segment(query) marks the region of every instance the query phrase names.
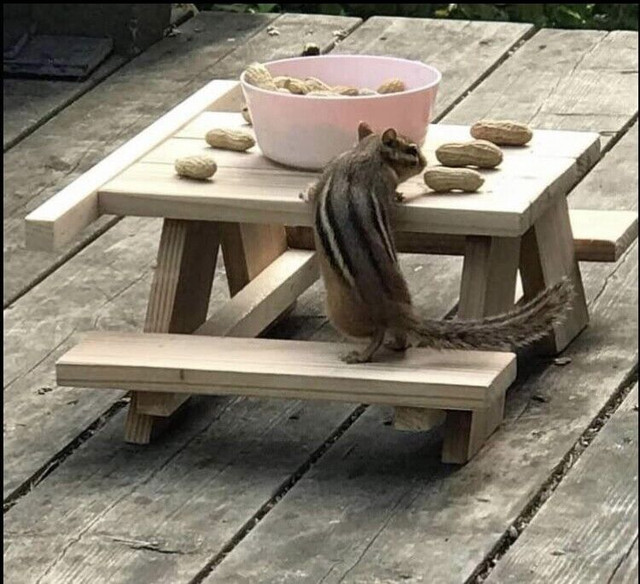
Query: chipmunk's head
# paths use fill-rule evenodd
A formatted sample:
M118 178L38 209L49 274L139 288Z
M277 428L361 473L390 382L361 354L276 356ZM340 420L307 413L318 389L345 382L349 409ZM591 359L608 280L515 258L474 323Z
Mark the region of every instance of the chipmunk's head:
M427 164L426 159L417 145L403 136L399 135L394 128L387 129L380 135L376 135L368 124L361 122L358 128L358 136L360 143L364 140L374 141L383 159L396 173L400 182L418 174L423 171Z

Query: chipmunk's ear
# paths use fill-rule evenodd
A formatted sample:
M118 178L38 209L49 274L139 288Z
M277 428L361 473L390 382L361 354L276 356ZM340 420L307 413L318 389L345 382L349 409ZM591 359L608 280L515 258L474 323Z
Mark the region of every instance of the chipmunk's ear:
M393 145L397 138L397 134L395 129L389 128L383 132L381 139L382 139L383 144L389 146Z
M373 132L373 131L369 125L365 122L360 122L358 128L358 140L361 141L366 137L374 133Z

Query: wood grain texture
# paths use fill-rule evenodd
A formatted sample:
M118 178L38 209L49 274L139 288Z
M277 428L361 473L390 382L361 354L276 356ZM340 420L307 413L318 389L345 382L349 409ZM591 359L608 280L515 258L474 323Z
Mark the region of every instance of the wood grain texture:
M199 217L210 220L259 222L280 220L289 225L309 225L311 221L309 206L298 198L316 175L312 173L283 169L260 158L257 145L253 153L219 153L222 163L212 182L182 181L174 172L173 161L187 152L212 153L201 138L208 128L220 127L247 128L241 116L225 114L204 113L191 124L180 139L171 140L100 188L100 212L126 215L159 216L188 219ZM395 207L397 230L404 231L514 236L524 233L558 193L565 195L578 179L577 165L590 165L596 160L599 148L597 135L590 133L576 133L565 135L547 131L538 133L531 147L504 148L505 159L497 170L483 171L485 182L479 193L469 195L432 193L425 185L420 175L401 185L407 201ZM424 150L429 163L435 163L435 149L444 141L469 139L469 127L436 124L430 128Z
M180 27L180 34L162 39L102 83L100 89L85 94L5 155L4 239L5 259L5 305L89 242L102 230L112 225L112 221L103 219L87 229L81 239L53 254L27 250L24 245L24 217L29 213L186 98L214 79L236 78L253 57L245 52L249 46L264 59L288 51L292 55L299 53L300 30L305 31L305 39L327 49L334 41L333 30L358 26L359 19L305 14L306 20L299 15L235 14L203 12ZM269 36L264 29L275 21L282 32L278 37ZM60 144L64 144L64 155L60 149Z
M506 312L513 309L520 249L520 238L510 238L466 237L466 241L457 317L463 319L475 319ZM443 462L459 464L465 463L478 452L486 440L502 421L504 409L504 394L498 394L493 397L491 406L474 412L448 412L444 430L443 455Z
M67 388L55 388L54 360L73 344L76 332L94 329L140 330L145 312L160 225L147 219L125 218L5 311L5 452L4 495L10 494L95 421L123 395L121 391L90 392ZM264 59L276 51L289 50L294 54L299 50L301 17L292 14L291 20L298 26L274 38L260 31L274 19L268 15L228 15L203 13L180 28L181 34L159 42L101 85L100 92L90 92L5 155L5 190L5 209L5 251L12 251L5 255L5 300L12 297L62 260L69 249L55 256L24 250L24 215L73 179L179 102L210 81L219 66L224 68L224 77L237 76L247 64L232 51L255 33L251 41L243 45L243 56L247 47L261 48ZM307 40L328 49L334 40L333 30L355 26L359 20L309 15L303 28ZM71 175L61 175L46 168L48 157L59 153L59 144L64 142L71 165L77 165ZM215 304L228 296L224 271L218 275L211 301ZM33 191L40 193L25 210L22 206ZM277 22L285 26L290 17L284 14ZM26 162L31 161L42 173L31 170Z
M449 114L444 118L447 123L463 123L484 118L495 119L513 119L540 128L592 131L600 132L604 144L630 123L638 109L638 73L637 62L638 34L630 31L578 31L543 29L538 32L506 62L490 76Z
M638 536L638 394L637 385L604 426L552 495L544 504L515 543L501 559L486 581L489 584L531 584L536 583L611 582Z
M318 268L313 253L292 250L284 253L250 282L231 299L226 301L221 308L192 333L196 335L217 336L252 337L259 335L319 277ZM153 392L136 392L136 411L147 416L170 416L186 399L184 394L157 394ZM133 425L138 423L132 420Z
M591 303L592 323L565 352L573 360L569 367L553 367L521 386L507 398L507 422L475 459L454 473L442 470L434 452L414 434L380 430L383 414L369 409L322 460L252 532L251 537L233 551L205 582L209 584L253 582L256 577L275 580L303 573L308 580L348 584L370 580L422 581L457 584L470 576L637 362L637 242L615 265L591 264L582 267L587 295ZM542 31L522 46L442 121L467 124L486 116L493 104L492 117L519 119L519 110L536 110L550 93L557 102L571 99L571 84L562 84L562 77L585 60L601 59L600 68L623 77L609 47L588 41L601 34L581 33L574 42L560 31ZM569 196L570 205L580 208L637 209L637 167L627 161L637 159L637 127L620 141ZM606 96L607 103L625 109L614 131L607 129L617 114L585 116L570 126L570 116L557 119L573 129L602 129L605 136L621 132L635 114L636 87L630 82L620 94ZM633 54L623 51L632 77L637 70L637 36L632 32ZM598 95L609 92L606 81L593 90ZM536 76L523 75L523 63L530 65ZM533 43L544 32L544 49ZM527 51L524 60L515 60L520 51ZM550 76L556 76L555 83L543 84ZM313 505L313 517L306 511Z
M240 290L193 333L197 335L214 336L255 337L262 332L309 287L319 278L318 266L314 253L297 250L288 250L282 254Z
M112 55L91 74L89 78L81 82L40 79L15 79L7 78L3 79L3 150L6 151L81 96L89 91L122 66L128 59L120 55Z
M373 409L335 444L331 463L312 469L310 488L290 491L286 499L294 503L275 538L271 523L266 538L261 525L213 574L231 582L250 581L243 570L255 567L258 581L290 573L299 578L299 570L330 583L363 557L346 579L392 576L391 581L445 568L445 563L431 560L447 558L447 578L470 573L504 530L527 498L523 490L535 490L535 482L564 452L563 448L582 429L633 360L628 354L636 332L620 329L620 321L633 321L636 299L610 298L611 284L598 302L607 307L595 348L592 344L581 354L588 369L579 378L599 381L583 389L557 382L568 377L566 367L545 387L560 404L571 404L548 421L536 406L518 421L523 432L511 436L512 450L447 477L436 458L438 443L432 438L384 429L380 410ZM59 580L104 578L112 582L157 582L159 578L185 583L228 542L254 510L258 509L339 423L351 410L343 405L283 408L281 403L242 401L228 409L226 402L206 401L189 410L189 421L159 446L141 451L120 446L120 415L7 514L8 575L16 582L29 581L48 570L50 578ZM459 260L402 258L422 313L437 316L451 306L457 294ZM466 75L473 80L493 54L507 49L492 44L492 37L465 52L482 54L487 60L459 62L450 76ZM431 46L428 31L411 50L422 50L420 59L441 51L447 78L446 59L459 42L453 33ZM635 184L622 178L629 169L618 165L611 170L623 188L615 193L619 200L636 201ZM533 388L528 387L511 398L511 420L524 410ZM55 429L23 458L23 472L57 435ZM612 267L595 265L590 273L593 295L599 290ZM407 538L396 530L391 542L380 528L385 522L408 529ZM252 561L236 571L224 565L243 552ZM125 303L141 305L133 292L122 299L123 312L131 318L137 313ZM301 531L301 520L312 507L317 523ZM617 285L636 285L622 270L613 277ZM383 539L387 542L383 556L372 562L366 552L374 553ZM401 509L425 489L406 516ZM93 394L94 401L103 393L77 390L78 399ZM51 371L51 360L45 360L36 372ZM531 433L541 428L550 434L532 440ZM325 328L317 337L337 338ZM33 397L23 412L34 414ZM624 334L612 339L608 329ZM96 241L96 263L102 246ZM130 226L141 224L134 220L122 222ZM111 319L113 329L123 325ZM66 430L84 427L79 423Z
M140 584L156 583L159 577L185 583L228 542L236 531L309 456L354 409L346 404L285 404L280 402L243 400L230 406L224 401L206 401L187 406L189 421L157 445L133 452L121 442L122 415L115 417L108 426L11 511L12 527L5 527L12 536L6 572L17 582L31 580L48 569L52 579L105 577L112 582L125 582L134 574ZM460 23L432 41L427 31L422 34L417 58L428 59L430 54L442 51L442 70L445 76L438 103L444 108L459 97L518 40L522 26L492 22L490 38L469 30L467 23ZM9 433L12 453L18 445L26 453L19 458L7 457L12 468L5 470L5 481L17 481L48 460L66 441L57 441L62 432L79 433L87 424L79 417L50 417L28 392L39 385L32 377L5 407L7 412L15 411L18 398L25 400L21 418L5 421L14 424L29 418L29 429L18 426ZM435 318L444 314L458 296L460 260L411 256L401 259L422 314ZM110 284L127 286L153 256L148 233L138 235L139 226L149 222L126 218L121 224L86 250L86 270L102 261L104 241L120 242L130 254L147 245L137 260L128 256L120 268L128 273L112 271ZM148 272L142 286L133 286L114 301L111 319L100 318L97 325L122 330L121 317L139 325L149 283ZM98 415L107 408L90 410L104 392L57 388L40 399L77 399L84 410ZM410 460L416 451L423 462L432 444L426 437L393 431L393 436L404 436L399 460ZM306 338L320 326L314 320L308 328L301 325L307 320L300 314L277 332ZM51 375L56 356L65 350L66 344L36 367L37 361L27 361L38 381ZM31 292L21 305L21 321L29 331L30 294L35 304L57 293L43 285L41 298ZM322 315L320 290L317 286L298 305L313 315ZM74 259L50 277L63 287L80 263ZM465 55L478 54L478 60L459 61L450 69L444 55L464 47ZM91 316L70 320L67 313L58 321L67 327L94 328ZM263 40L269 35L261 34L252 45L250 58L265 57ZM337 340L337 335L327 326L314 333L316 340ZM300 46L300 32L308 29L299 26L287 40L293 50ZM47 422L46 439L35 440L31 429ZM163 554L140 547L146 540L158 550L176 550L190 553ZM310 29L329 34L340 26L320 29L319 20L308 20ZM103 304L105 296L97 291L86 297L86 303ZM43 512L54 495L56 513ZM76 550L86 559L81 564L74 560ZM36 542L33 538L34 525L43 537ZM284 37L270 37L268 47ZM364 35L359 38L365 51L368 43ZM447 78L457 81L449 92ZM28 555L29 571L25 571L24 555ZM196 531L205 535L205 539L193 538ZM214 282L214 290L223 298L223 293ZM91 282L91 270L82 277ZM405 48L411 44L399 37ZM184 480L176 486L176 476Z
M565 277L572 282L574 295L571 304L572 308L564 322L553 327L553 333L549 335L546 351L554 355L564 349L589 322L589 318L580 269L575 254L568 211L568 203L564 197L560 197L553 206L538 220L533 228L522 239L520 263L520 271L525 298L533 298L543 290L552 286Z
M532 25L524 23L461 21L452 21L444 19L418 19L376 16L368 19L357 31L339 44L333 52L346 54L355 53L395 56L428 62L443 73L443 82L439 88L435 108L435 116L450 108L452 101L465 94L471 83L475 84L498 64L520 40L530 35L533 30ZM452 44L453 38L457 40L454 48Z
M275 224L268 225L260 224L227 223L222 226L222 248L230 294L233 296L266 268L287 249L286 234L282 226Z
M635 584L638 580L638 559L639 555L638 550L638 538L636 537L635 541L630 548L626 556L619 565L613 576L610 580L611 584Z
M372 407L344 434L340 440L256 527L242 545L235 548L204 582L244 584L258 580L276 582L303 572L308 581L355 583L371 580L458 583L467 579L491 550L623 380L637 361L637 244L633 245L610 279L611 266L593 264L586 275L593 324L564 352L572 361L568 367L552 367L524 383L508 396L505 423L486 445L464 468L442 467L437 458L437 434L418 440L419 434L397 432L383 425L384 413Z
M200 111L216 101L235 88L235 84L231 82L212 81L173 109L85 173L26 217L26 244L31 250L52 251L74 239L79 232L99 218L98 189L172 134Z
M119 387L147 391L175 391L305 399L334 399L350 402L364 401L383 404L458 409L474 409L488 407L496 395L504 391L515 378L515 354L496 352L437 351L425 349L410 349L403 358L379 360L373 365L352 366L341 361L339 356L349 348L343 344L165 334L92 333L56 362L58 384L85 387Z
M221 236L217 223L164 220L159 246L156 268L148 302L144 328L145 332L162 333L191 333L206 320ZM134 392L125 426L125 439L130 443L145 444L150 441L153 424L149 409L160 411L167 417L189 397L163 394L145 396L145 408L140 408Z

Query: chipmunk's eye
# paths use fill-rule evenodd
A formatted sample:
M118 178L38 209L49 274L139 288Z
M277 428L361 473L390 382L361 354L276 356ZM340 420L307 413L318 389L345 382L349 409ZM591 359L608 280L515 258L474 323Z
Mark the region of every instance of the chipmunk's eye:
M407 153L411 155L416 156L418 155L418 151L416 147L417 146L409 146L407 149Z

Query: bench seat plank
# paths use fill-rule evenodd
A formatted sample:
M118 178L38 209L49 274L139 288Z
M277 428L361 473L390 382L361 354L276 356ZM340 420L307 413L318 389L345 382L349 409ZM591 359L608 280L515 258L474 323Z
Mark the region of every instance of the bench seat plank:
M100 333L88 334L83 341L64 355L57 363L57 380L60 385L105 388L119 387L139 391L160 391L303 399L318 399L444 409L472 410L488 408L499 393L504 392L517 375L515 354L505 352L441 351L426 349L409 349L404 357L385 354L385 361L348 366L339 359L340 354L354 348L353 344L141 333Z
M597 210L571 209L569 213L577 261L616 262L638 236L638 215L636 211L620 210ZM424 253L442 255L463 255L465 248L465 237L461 235L399 232L396 236L397 247L401 253ZM313 249L313 234L310 227L289 227L287 231L289 246L294 248Z

